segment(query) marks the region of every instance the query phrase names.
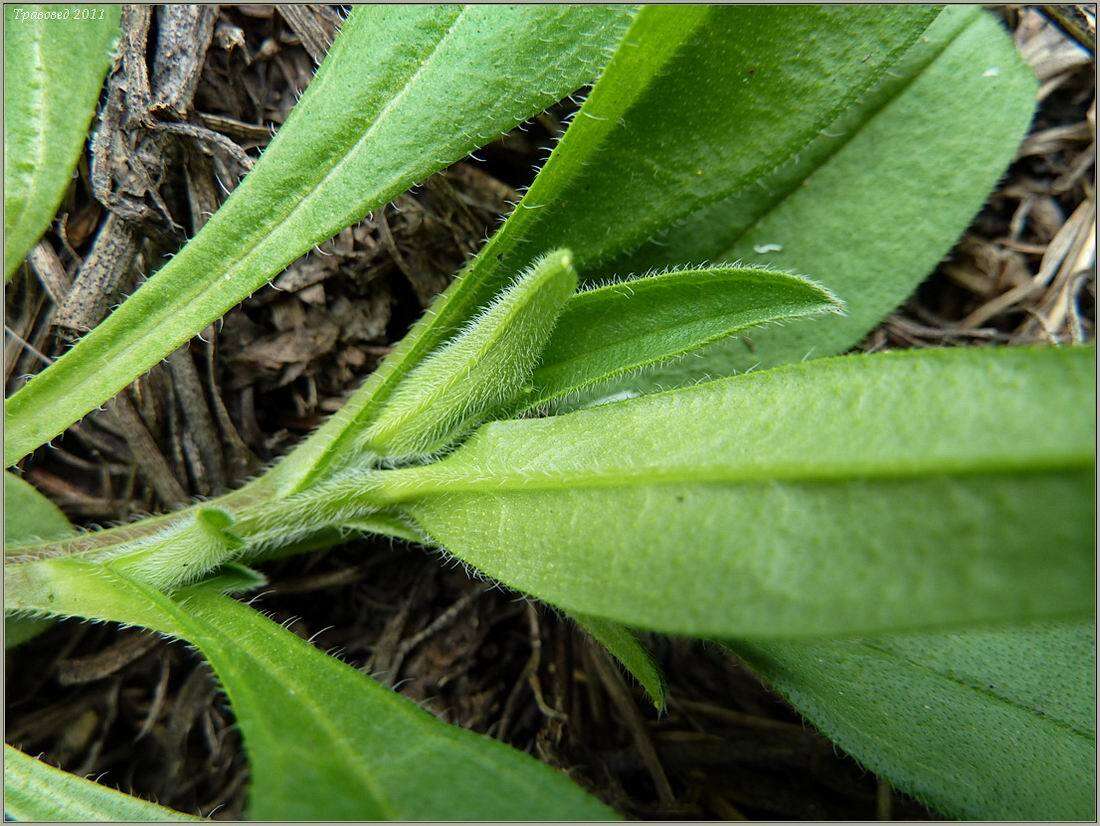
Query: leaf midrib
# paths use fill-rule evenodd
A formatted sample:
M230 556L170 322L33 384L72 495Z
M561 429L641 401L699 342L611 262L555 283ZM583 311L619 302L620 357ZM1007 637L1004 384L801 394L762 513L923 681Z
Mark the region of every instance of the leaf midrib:
M226 621L241 620L241 626L250 633L256 625L269 621L261 613L208 589L198 591L178 601L140 582L120 574L107 566L91 566L87 563L60 561L60 565L81 570L93 568L108 576L116 585L161 610L174 626L170 631L143 615L137 623L185 640L196 647L213 649L219 658L222 672L227 665L235 675L234 685L237 695L249 694L251 706L262 707L263 698L253 688L255 683L235 665L239 658L226 647L227 634L219 624L207 616L224 600ZM390 803L388 798L378 792L370 767L358 760L359 754L317 700L308 693L294 694L293 701L304 707L309 716L344 753L343 765L352 765L354 773L360 775L383 819L401 819L401 808ZM465 736L456 726L437 728L422 714L395 693L372 684L364 677L368 689L375 692L372 701L389 714L402 717L420 744L432 742L463 749ZM249 645L246 633L232 649L244 655L263 674L278 678L287 662L270 649ZM528 775L513 764L493 760L491 755L474 748L465 756L488 773L507 773L518 779L515 786L530 788L534 775ZM270 742L279 742L278 732L271 729L269 717L250 715L250 723L262 728ZM278 643L286 647L314 646L283 629ZM326 668L342 669L354 677L354 670L343 664L325 659L316 661ZM490 749L507 749L507 745L489 741ZM96 577L84 577L82 581L92 583Z
M709 334L706 338L694 339L686 345L668 351L657 357L649 357L616 367L613 371L594 380L586 381L587 384L631 372L638 368L673 359L720 339L726 338L750 328L778 321L815 315L827 312L829 306L823 302L821 306L807 308L794 312L778 312L756 320L743 320L734 324L733 320L739 316L743 317L749 311L742 309L733 312L723 311L666 324L640 332L617 336L613 343L598 346L564 359L559 358L536 369L533 378L537 385L544 376L556 377L556 374L579 362L591 361L593 355L616 351L625 345L658 337L667 332L679 332L705 324L712 325L728 319L727 325L720 331Z
M791 464L757 465L750 468L716 467L628 468L599 471L566 471L553 475L532 476L522 471L495 474L490 470L450 473L450 469L434 465L385 472L378 475L379 488L369 494L388 504L420 499L435 494L483 493L488 495L542 491L546 492L607 488L628 488L690 484L699 485L764 485L779 482L793 484L843 484L876 481L925 481L937 478L976 478L984 476L1041 475L1060 475L1090 470L1093 466L1090 455L1082 453L1022 461L1014 457L982 462L915 463L906 468L889 462L841 465L829 469Z
M237 256L232 258L220 281L201 280L198 289L190 291L185 295L186 300L191 301L212 293L216 294L221 291L221 280L234 280L247 265L250 258L265 240L279 228L293 221L296 215L313 204L319 193L357 154L396 104L406 96L444 44L448 40L469 7L464 5L446 30L437 41L430 52L405 82L402 87L379 111L370 125L348 150L332 162L305 194L288 210L270 220L262 232L256 234ZM153 331L133 340L118 359L124 363L133 352L145 349L145 340L157 334ZM174 305L163 305L159 315L175 315Z
M606 244L593 258L584 262L588 266L600 266L618 255L635 253L645 245L645 240L649 238L663 226L681 223L702 212L734 197L741 191L797 157L815 142L829 126L841 119L850 108L859 104L860 94L854 94L834 111L833 117L816 132L788 150L786 156L777 161L762 162L747 172L739 176L745 185L736 189L715 193L697 200L694 207L672 217L667 215L638 222L636 230L626 232L631 241L617 243L618 251L608 251ZM887 76L889 71L916 45L922 35L937 18L933 17L922 31L912 34L908 43L893 54L892 59L888 56L872 75L861 93L868 94ZM754 220L754 224L797 189L802 184L800 180L767 208L761 217ZM868 121L882 110L878 108L868 117ZM866 120L852 134L858 133L866 125ZM833 157L831 152L822 163ZM926 63L916 74L928 67ZM843 146L851 139L845 138ZM732 248L733 242L726 247Z
M148 343L163 339L161 325L163 319L177 317L180 304L192 304L223 291L223 281L235 281L262 243L281 227L292 221L301 210L314 201L318 193L360 149L365 141L371 136L395 103L406 96L455 29L470 7L462 6L444 33L436 42L428 54L394 97L384 105L363 135L339 158L333 161L308 192L287 211L267 223L262 231L255 233L222 270L224 275L213 281L204 278L182 290L175 301L161 305L155 313L145 316L136 329L137 335L128 336L121 349L115 352L111 360L117 364L129 364L132 360L143 361L142 354L150 349ZM27 398L24 393L35 385L33 379L9 399L6 406L9 417L17 411L20 400ZM133 304L126 311L127 301L119 311L124 314L143 313L144 308ZM70 383L65 389L66 395L84 395ZM102 332L102 325L84 338L94 341ZM114 350L112 340L108 337L102 349L110 353ZM144 287L151 290L160 284L155 276ZM5 456L6 464L14 464L23 454L19 456ZM88 375L81 384L94 383L96 377ZM28 421L23 429L33 433L36 429ZM188 338L176 336L172 344L177 345ZM53 367L58 368L66 363L64 355ZM52 390L55 397L61 389L55 381ZM32 442L42 437L31 437Z
M526 228L538 213L530 211L545 205L561 195L583 173L584 161L577 165L574 156L567 155L559 174L551 179L540 173L508 219L512 231L496 231L460 277L460 284L474 277L474 286L464 289L456 284L457 291L444 293L442 301L427 318L440 319L470 309L471 299L476 298L479 287L500 273L489 261L494 255L500 260L528 242ZM430 326L415 325L404 341L411 341L407 349L398 349L377 368L363 388L373 386L371 396L345 414L349 423L343 431L331 435L323 429L318 432L318 440L307 465L292 476L291 490L299 490L333 464L333 457L339 454L349 430L366 420L382 406L399 379L413 369L423 358L427 349L424 345L434 332ZM594 138L594 147L603 146L611 132L598 129L594 135L587 129L580 135L571 128L554 149L555 153L577 141ZM918 32L904 49L899 49L893 60L885 62L866 89L871 90L917 41ZM727 192L704 200L684 213L681 218L729 197L734 193ZM660 66L665 66L690 42L690 33L680 45L666 55ZM632 108L644 93L644 87L638 87L630 104L612 112L620 114ZM589 267L609 256L605 249L583 264ZM788 159L809 146L819 135L813 135L791 153ZM604 69L607 74L623 56L616 53ZM622 43L629 46L633 25L625 34ZM706 21L700 18L691 28L691 34ZM635 239L628 247L636 250L643 242ZM841 106L833 120L842 116L847 107ZM599 79L593 90L594 96L600 87ZM543 171L553 162L553 152ZM602 99L590 97L590 101L602 103ZM529 203L532 199L542 201L534 206ZM585 250L574 250L581 257ZM583 106L580 114L589 114ZM440 326L446 328L446 320Z
M861 121L834 144L802 174L798 176L762 209L735 237L725 244L726 255L795 193L817 172L828 164L862 133L865 129L932 67L954 42L973 26L979 18L976 16L946 39L940 46L901 83L872 108ZM790 162L828 130L828 125L796 153L788 157L786 162ZM903 60L905 52L917 46L916 38L898 58ZM832 123L843 118L846 112L841 110ZM888 74L884 71L879 78L878 83ZM869 91L874 89L873 83Z
M235 659L224 646L220 629L201 617L188 613L182 606L160 592L135 580L119 575L108 566L104 566L124 587L131 588L165 612L176 624L182 636L197 647L199 638L209 647L213 647L220 655L220 667L236 668ZM379 794L370 772L359 762L357 752L347 743L340 730L330 722L324 710L313 701L312 695L296 696L300 705L346 756L343 765L352 767L355 774L359 776L385 819L399 819L398 815L384 796ZM253 661L262 670L278 676L279 672L247 645L241 645L237 652ZM278 732L271 729L269 717L263 715L252 715L252 722L263 726L271 743L279 742ZM239 693L255 693L248 679L236 679L233 688ZM254 705L262 708L264 698L257 696ZM255 743L250 751L256 752ZM211 659L209 655L204 653L205 659Z
M862 640L858 644L881 655L892 658L929 673L1004 705L1025 711L1031 715L1073 735L1091 742L1095 739L1095 732L1082 731L1072 724L1054 717L1024 703L960 678L952 674L898 653L887 648L880 647L867 640Z

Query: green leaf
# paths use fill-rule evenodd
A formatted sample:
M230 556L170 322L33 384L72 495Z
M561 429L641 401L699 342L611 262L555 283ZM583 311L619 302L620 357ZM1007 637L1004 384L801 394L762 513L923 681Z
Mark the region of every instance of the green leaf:
M14 648L37 636L52 625L52 620L39 619L20 617L5 617L4 624L4 643L5 649Z
M1094 621L961 633L828 642L740 641L729 645L831 739L867 767L950 818L989 820L1095 820L1096 780L1096 646Z
M373 514L344 522L343 527L350 529L391 537L413 543L419 543L423 541L423 537L410 528L405 522L398 518L387 514Z
M10 465L96 407L262 285L299 256L436 171L486 143L592 79L630 18L628 8L599 6L369 5L354 8L313 81L253 170L200 232L112 315L6 402L5 465Z
M522 399L524 408L540 405L618 375L680 356L750 327L841 310L841 303L825 288L797 276L767 269L721 266L670 271L611 283L578 293L566 305L532 380L533 389Z
M92 557L99 561L110 560L118 570L158 589L166 591L197 581L240 555L246 544L233 530L234 520L231 515L219 509L207 506L199 506L192 516L182 519L179 524L159 534L103 553L103 557Z
M135 624L190 641L206 656L226 691L243 734L251 771L249 816L259 820L491 820L532 819L573 820L611 819L615 813L571 783L567 776L495 740L443 723L396 693L317 649L248 607L218 593L215 583L182 589L173 598L107 567L66 558L39 562L35 569L43 579L42 590L23 589L11 581L20 574L7 571L6 609L41 611Z
M25 480L5 470L4 475L4 536L5 556L17 556L20 552L18 545L41 540L48 541L72 536L76 531L58 507ZM50 621L35 619L6 617L4 625L4 648L12 648L36 636L50 626Z
M425 533L456 556L498 580L566 609L612 619L634 627L705 636L797 636L879 632L1022 618L1079 616L1093 610L1094 348L926 349L840 357L753 373L550 418L488 423L451 455L431 465L382 473L370 495L378 506L398 506Z
M5 470L4 475L4 538L6 555L18 554L18 545L44 540L60 539L75 534L75 529L56 505L25 480Z
M936 9L926 6L861 7L857 6L652 6L643 8L581 110L516 211L486 247L472 270L508 271L549 245L573 248L581 272L623 257L662 230L731 194L754 186L778 165L805 149L825 129L880 81L935 18Z
M241 594L256 590L267 583L266 577L256 570L244 565L230 562L222 566L201 583L202 587L221 594Z
M162 822L195 821L201 819L166 808L74 775L35 759L6 744L4 750L4 812L6 817L19 821L44 822L57 821L74 822Z
M4 207L5 217L4 274L6 282L53 219L84 146L90 122L96 109L104 76L111 64L113 47L119 33L120 5L86 5L63 7L43 5L6 5L4 35Z
M620 387L645 392L759 366L769 366L837 353L848 349L907 298L957 241L1011 160L1030 125L1035 104L1036 80L1000 23L978 6L948 6L920 39L867 96L762 179L740 188L676 225L615 266L622 268L682 263L703 258L733 259L811 273L846 300L847 315L768 328L751 336L751 348L739 341L722 342L698 357L627 380ZM552 237L549 243L577 242Z
M434 453L463 436L503 406L514 401L528 383L560 313L578 285L569 251L554 251L535 263L452 339L412 370L363 437L361 449L392 459L420 457Z
M612 655L641 685L658 711L664 710L666 701L665 683L662 673L636 635L628 628L618 623L594 616L573 613L569 615L580 627L598 643L608 650Z
M593 275L592 267L606 261L605 273L642 271L653 263L613 268L610 258L646 241L656 231L733 192L751 186L784 159L808 145L816 135L885 75L936 14L931 8L911 6L682 6L643 6L583 107L514 213L452 285L343 408L278 467L264 484L283 491L302 489L341 461L407 372L496 295L510 278L540 255L554 248L571 248L580 274ZM734 259L699 253L680 263ZM734 74L739 66L756 72L751 83ZM817 273L812 265L785 269ZM801 44L793 60L791 44Z

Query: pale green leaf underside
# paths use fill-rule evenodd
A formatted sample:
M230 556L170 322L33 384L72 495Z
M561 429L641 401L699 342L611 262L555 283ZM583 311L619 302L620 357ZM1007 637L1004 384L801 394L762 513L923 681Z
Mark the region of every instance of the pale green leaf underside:
M355 7L303 97L255 167L198 235L103 323L7 401L6 463L7 467L100 404L274 276L294 259L434 172L489 141L590 80L629 21L629 8L596 6L368 5Z
M636 635L628 628L616 622L593 616L574 613L569 615L588 634L598 643L608 650L622 666L642 687L658 711L664 710L666 700L665 681L660 670Z
M201 820L195 817L171 810L63 771L33 758L6 744L4 750L4 812L6 817L20 821L43 822L171 822Z
M897 6L772 7L766 6L644 6L587 100L519 206L458 279L341 410L277 468L264 484L295 491L328 472L372 419L406 372L458 329L534 258L554 248L571 248L582 276L595 274L591 267L638 246L659 230L711 203L749 185L812 141L816 135L879 80L918 37L936 13L929 7ZM731 82L730 74L739 66L756 67L756 83ZM647 270L652 264L605 269L606 274ZM690 264L718 257L702 253L679 263ZM816 273L811 265L790 270Z
M523 407L536 406L624 373L695 351L712 342L759 325L840 311L841 304L829 291L804 278L770 269L720 265L704 268L677 270L620 281L577 293L564 308L532 379L533 389L523 398Z
M1095 710L1095 626L1091 620L1079 624L1065 623L943 635L906 636L827 642L737 641L729 645L815 725L868 768L951 818L993 820L1094 820L1096 787Z
M6 282L51 222L67 187L87 137L89 123L95 112L104 75L111 64L113 44L119 34L120 5L85 5L69 7L69 20L35 19L35 15L61 12L57 6L5 4L4 57L4 274ZM97 19L73 19L71 15L83 13Z
M1094 349L1085 347L925 350L841 357L749 374L555 417L486 424L452 455L432 465L389 472L379 479L378 501L390 501L447 550L496 579L566 609L613 619L635 627L687 634L789 636L870 633L1032 617L1079 615L1093 608L1092 545Z
M959 238L1012 158L1031 122L1037 82L998 20L977 6L949 6L872 92L761 180L736 189L729 197L691 216L613 267L622 268L686 263L703 257L733 259L811 273L847 301L847 314L760 330L751 335L751 347L739 341L723 342L694 358L627 379L619 387L641 393L758 366L768 366L838 353L852 346L913 292Z
M7 608L44 611L135 624L188 640L205 655L226 691L243 734L251 772L249 816L261 820L458 820L535 819L580 820L615 818L614 812L578 788L563 774L495 740L443 723L407 700L336 659L329 657L252 609L218 593L215 583L183 589L173 598L100 566L66 558L38 564L39 588L21 589L9 570ZM26 603L23 594L49 594Z

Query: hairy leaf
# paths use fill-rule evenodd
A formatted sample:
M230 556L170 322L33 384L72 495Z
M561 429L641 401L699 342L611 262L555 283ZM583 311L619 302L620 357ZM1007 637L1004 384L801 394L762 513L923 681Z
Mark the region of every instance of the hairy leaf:
M608 650L614 657L641 685L658 711L665 709L666 694L663 675L649 653L631 630L621 624L598 617L581 614L570 614L577 624L597 642Z
M5 470L4 475L4 535L5 557L16 556L20 553L19 544L41 540L53 540L71 536L76 530L56 505L25 480ZM36 636L50 625L50 621L37 619L5 617L4 626L4 648L12 648Z
M201 819L169 809L74 775L35 759L6 744L4 750L4 812L7 817L20 821L43 822L57 821L66 822L165 822L192 821Z
M532 380L533 389L523 398L523 407L536 406L624 373L690 352L750 327L841 310L841 303L825 288L798 276L762 268L745 268L732 265L670 271L616 282L577 293L565 307Z
M117 570L161 590L167 591L197 581L240 555L246 545L233 529L234 520L228 513L213 507L199 506L192 517L186 518L178 525L160 534L104 553Z
M40 562L35 569L46 579L46 592L19 588L10 569L5 579L7 609L41 611L135 624L190 641L206 656L228 695L248 753L251 773L249 816L261 820L410 820L611 819L615 813L577 787L563 774L500 742L444 723L353 668L321 652L252 609L218 593L219 581L180 590L173 598L107 567L66 558Z
M776 165L801 152L842 113L882 79L937 14L932 7L784 6L644 7L579 113L515 212L485 248L473 271L520 266L546 243L573 248L582 273L622 257L671 224L764 178Z
M5 214L4 271L5 282L52 221L83 148L91 119L95 112L103 79L112 61L113 45L119 34L120 5L84 5L67 7L11 4L5 6L4 49L4 210Z
M840 357L744 375L550 418L490 423L447 458L428 466L386 472L371 495L379 505L397 505L427 534L455 555L500 581L567 609L613 619L635 627L698 635L794 636L881 632L1017 618L1081 615L1093 609L1094 348L927 349Z
M989 820L1094 820L1096 792L1096 625L1091 621L939 635L904 636L829 642L739 641L729 645L830 738L868 768L951 818Z
M768 366L841 352L856 343L887 314L904 301L957 241L1011 160L1032 119L1037 82L998 20L978 6L949 6L870 93L769 174L677 224L616 267L682 263L704 257L733 259L811 273L846 300L847 314L760 330L751 336L751 348L738 341L720 343L698 357L624 381L621 387L644 392L759 366Z
M593 78L606 53L628 23L628 8L595 6L369 5L354 8L313 81L253 170L195 238L95 330L6 401L5 465L10 465L104 401L263 284L299 256L427 176L487 142Z
M495 296L513 275L551 248L571 248L581 276L593 276L592 267L607 262L606 273L638 271L652 266L611 267L610 259L647 240L654 232L735 191L752 185L783 160L810 144L816 135L885 75L936 14L929 6L683 6L644 6L576 118L516 210L455 282L335 417L315 433L276 469L266 483L283 489L300 489L338 464L406 373ZM738 66L754 73L751 79L729 77ZM694 263L716 257L701 253L679 263ZM810 264L791 271L817 272Z
M578 283L569 251L554 251L538 261L453 338L410 372L374 423L363 435L363 449L394 459L430 455L463 436L504 405L513 402L527 384L560 314Z

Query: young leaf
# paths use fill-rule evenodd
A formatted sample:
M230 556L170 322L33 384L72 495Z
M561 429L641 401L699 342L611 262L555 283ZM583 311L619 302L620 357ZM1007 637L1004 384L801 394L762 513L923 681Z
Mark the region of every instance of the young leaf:
M550 418L490 423L448 457L430 465L381 473L371 497L379 506L399 506L418 528L452 553L496 579L571 611L597 615L640 628L708 636L793 636L869 633L1021 618L1083 615L1093 607L1094 348L927 349L840 357L753 373Z
M501 820L524 819L583 820L615 818L615 813L574 785L565 775L495 740L443 723L399 695L317 649L250 608L220 594L214 583L184 588L172 598L109 568L72 559L55 559L39 563L38 571L48 574L48 596L28 601L18 585L6 591L6 609L41 611L135 624L188 640L206 656L229 697L244 738L250 766L249 816L259 820ZM12 586L10 571L4 585Z
M165 592L196 581L236 558L244 550L245 544L233 531L234 518L224 511L208 506L200 506L194 512L194 516L168 531L150 538L110 552L108 557L115 569Z
M35 759L6 744L4 750L4 812L6 817L19 821L44 822L58 821L63 822L165 822L196 821L201 819L169 809L74 775Z
M935 15L934 8L913 6L681 6L643 6L593 91L517 209L448 290L335 416L283 461L264 483L280 490L299 490L326 474L345 455L407 372L491 300L508 280L542 253L555 248L572 248L580 273L606 262L605 273L640 271L652 265L612 267L609 260L705 205L752 185L770 170L809 144L817 134L884 76ZM731 66L754 74L731 83ZM677 264L717 258L701 253ZM816 273L811 263L791 270ZM792 43L805 45L792 60Z
M762 268L747 268L732 265L670 271L617 282L580 292L567 303L532 379L533 389L523 398L522 407L533 407L580 390L597 382L699 349L705 345L756 325L840 311L841 304L827 289L795 275Z
M300 255L439 169L469 153L592 79L610 46L618 39L630 16L626 7L568 5L518 6L468 5L357 6L351 13L313 81L256 166L198 235L105 321L6 402L5 464L9 466L108 398L266 282Z
M527 384L563 308L578 284L571 253L560 249L541 258L451 340L411 371L380 413L377 421L363 434L362 449L392 459L422 456L436 452L463 436L508 402L513 402Z
M940 635L901 636L849 641L803 642L745 640L729 645L831 739L867 767L950 818L986 820L1094 820L1096 815L1095 626L1092 621Z
M976 5L948 6L871 93L763 179L732 191L728 197L698 212L614 266L621 268L681 263L706 258L740 259L747 264L767 263L788 270L810 272L847 301L847 314L760 330L751 336L752 348L739 341L722 342L695 358L630 378L619 387L639 392L690 383L700 378L842 352L859 341L881 319L907 298L957 241L1012 158L1032 120L1037 82L999 21ZM548 243L576 243L569 239L549 238Z
M111 64L113 45L119 34L120 5L85 5L63 8L49 5L5 5L4 50L4 210L5 214L4 275L6 282L51 222L68 185L84 145L90 121L95 112L104 76Z
M665 709L666 695L663 675L645 648L632 631L621 624L594 616L574 613L569 615L589 635L598 643L607 649L612 655L641 685L658 711Z

